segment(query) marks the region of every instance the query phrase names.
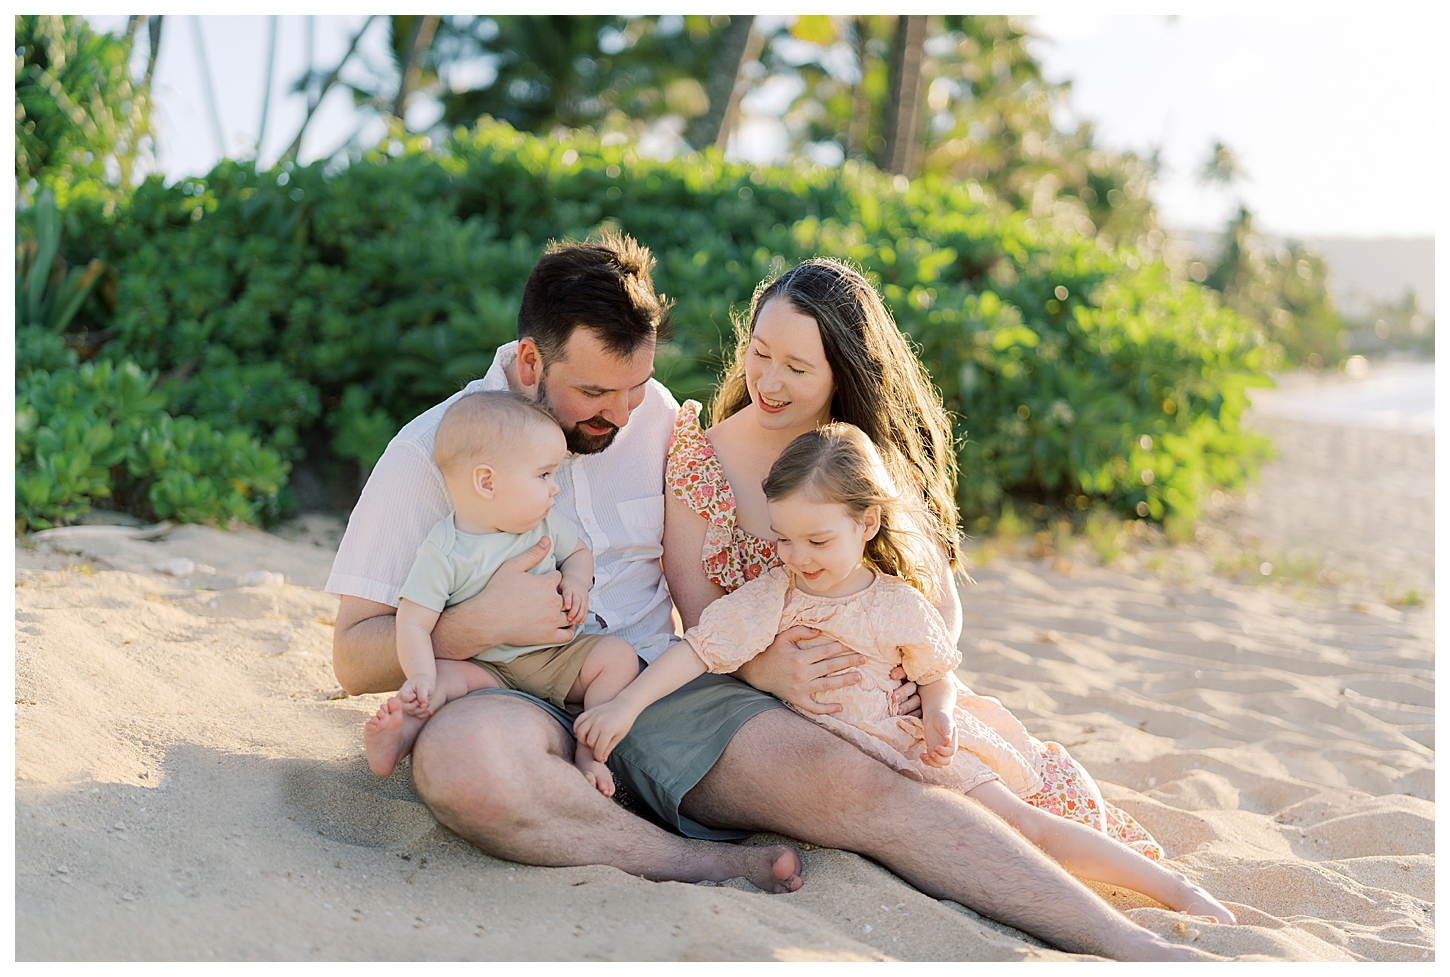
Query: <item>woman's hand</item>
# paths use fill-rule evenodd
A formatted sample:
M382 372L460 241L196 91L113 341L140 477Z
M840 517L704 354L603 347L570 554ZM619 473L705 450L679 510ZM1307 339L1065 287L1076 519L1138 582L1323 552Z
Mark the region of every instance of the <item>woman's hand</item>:
M841 711L841 704L817 702L814 695L861 683L860 672L844 670L865 664L865 656L847 649L834 639L818 639L819 631L799 624L781 632L766 650L739 668L734 674L754 687L773 695L807 713L825 715Z
M905 669L899 663L889 673L890 677L903 683L887 694L892 715L921 717L922 706L915 682L907 681Z

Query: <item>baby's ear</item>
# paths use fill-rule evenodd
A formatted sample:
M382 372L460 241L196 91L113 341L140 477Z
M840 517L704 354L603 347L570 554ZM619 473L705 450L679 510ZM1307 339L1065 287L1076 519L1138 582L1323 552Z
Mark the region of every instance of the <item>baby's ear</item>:
M494 496L494 482L495 474L491 466L484 464L479 464L473 470L471 483L475 492L484 498L491 500Z

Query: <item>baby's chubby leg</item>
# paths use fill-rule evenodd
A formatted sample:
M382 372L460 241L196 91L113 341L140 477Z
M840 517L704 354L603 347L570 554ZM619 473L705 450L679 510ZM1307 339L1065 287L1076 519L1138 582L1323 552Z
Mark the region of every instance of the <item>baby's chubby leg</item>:
M474 691L501 687L501 683L494 674L472 661L466 660L461 661L436 659L437 679L436 696L439 701L429 704L435 713L443 704Z
M638 674L638 656L632 645L618 637L604 637L590 649L579 674L565 698L567 704L581 704L586 709L614 699ZM592 751L581 743L576 743L575 764L590 782L606 797L613 796L615 787L612 775L605 764L596 760Z
M397 695L389 698L365 726L364 735L365 752L370 769L380 777L390 776L398 761L409 754L426 720L406 713ZM447 702L473 691L500 687L498 680L488 671L471 662L439 659L436 663L437 677L435 692L429 704L430 710L435 712Z
M1169 870L1097 830L1037 808L1019 798L999 781L990 781L967 792L967 796L980 802L1015 828L1030 841L1074 875L1091 880L1123 886L1145 894L1177 911L1210 917L1221 923L1233 925L1236 921L1232 912L1210 894L1181 874Z

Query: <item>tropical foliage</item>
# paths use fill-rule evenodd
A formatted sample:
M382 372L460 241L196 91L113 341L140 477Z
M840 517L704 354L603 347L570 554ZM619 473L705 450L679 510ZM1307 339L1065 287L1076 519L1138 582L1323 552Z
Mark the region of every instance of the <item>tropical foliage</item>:
M37 194L42 186L62 194L77 187L109 199L132 184L137 159L149 149L149 91L131 80L128 70L134 30L123 37L91 32L83 17L52 15L15 16L15 142L16 180L22 199Z
M642 159L628 146L585 134L543 139L488 120L441 149L396 140L332 177L321 164L259 172L248 163L224 162L206 177L168 187L149 179L113 214L94 202L74 202L58 253L74 267L99 259L111 269L110 287L94 291L62 333L38 331L17 349L22 385L17 464L25 473L22 515L52 522L73 516L77 498L107 498L100 469L129 487L111 503L219 518L261 515L290 458L317 440L366 468L402 423L485 370L495 346L512 338L521 284L547 241L619 226L652 247L661 261L655 283L678 300L679 335L659 356L659 376L680 396L705 397L712 385L733 325L756 283L803 257L828 253L854 261L877 281L901 325L919 345L963 436L961 500L969 517L990 513L1007 494L1078 508L1096 498L1149 518L1191 512L1204 487L1239 484L1254 468L1263 443L1238 428L1245 386L1260 382L1271 348L1253 325L1127 245L1084 235L1073 220L1016 212L980 182L930 175L908 184L865 165L758 167L724 163L717 151L666 162ZM189 440L171 431L178 453L231 452L212 494L166 474L180 466L196 484L208 467L189 468L166 453L117 463L113 449L65 435L75 416L82 435L102 411L40 390L97 388L131 376L148 408L206 429ZM95 362L67 366L66 352ZM104 415L113 432L124 418Z

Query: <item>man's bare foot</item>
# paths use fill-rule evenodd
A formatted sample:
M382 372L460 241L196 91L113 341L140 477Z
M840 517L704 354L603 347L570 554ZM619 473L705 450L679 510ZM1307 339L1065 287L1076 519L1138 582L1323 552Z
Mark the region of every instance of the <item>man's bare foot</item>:
M382 705L375 716L367 721L364 732L365 751L368 764L373 773L380 777L390 776L401 757L401 746L403 726L403 709L399 699L393 695Z
M752 846L740 845L726 850L718 857L718 868L705 878L711 881L723 881L744 877L764 892L778 894L793 892L801 887L802 862L796 850L788 846Z
M612 797L615 792L615 784L611 773L606 765L595 760L592 750L579 743L576 750L575 765L583 774L588 782L600 792L604 797Z

